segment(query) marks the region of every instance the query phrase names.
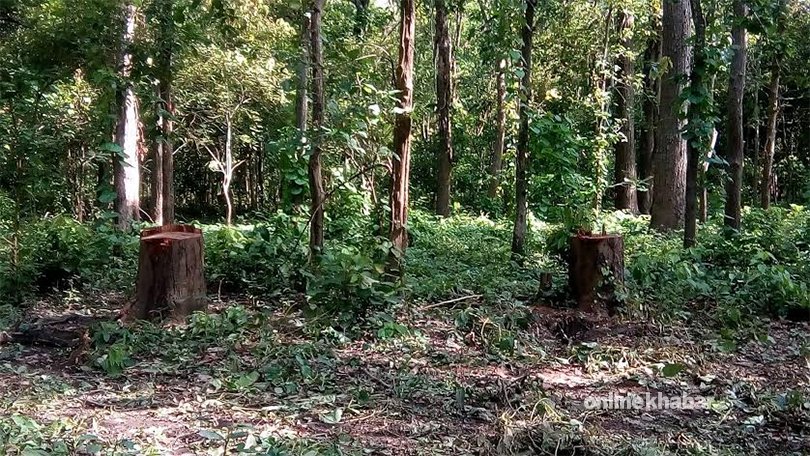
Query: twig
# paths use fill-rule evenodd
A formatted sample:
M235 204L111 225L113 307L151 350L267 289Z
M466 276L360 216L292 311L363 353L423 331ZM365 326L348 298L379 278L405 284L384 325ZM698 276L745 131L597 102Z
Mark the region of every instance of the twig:
M470 295L468 296L460 297L428 305L421 307L421 310L429 310L435 308L440 307L444 305L457 303L463 301L480 298L484 295Z

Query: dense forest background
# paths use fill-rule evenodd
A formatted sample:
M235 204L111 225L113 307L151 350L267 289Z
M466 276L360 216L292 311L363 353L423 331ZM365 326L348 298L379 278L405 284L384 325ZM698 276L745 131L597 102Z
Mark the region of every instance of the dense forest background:
M4 219L16 223L62 213L82 223L114 218L123 229L136 220L159 223L176 220L232 221L311 213L315 250L327 239L345 242L347 237L387 236L400 203L443 215L467 213L516 218L515 252L522 255L527 205L535 218L575 229L597 230L600 210L611 208L652 215L652 225L662 230L679 229L725 210L732 227L739 228L740 206L802 205L808 196L807 170L810 129L807 57L808 4L796 1L674 3L642 2L446 2L393 5L365 1L320 3L160 1L124 4L101 1L76 2L6 1L2 5L3 163L2 179ZM415 29L401 50L400 10ZM396 133L406 117L408 132Z
M709 441L736 454L806 451L807 426L785 430L785 422L807 422L807 380L799 378L809 353L806 333L780 321L810 318L810 29L810 2L804 0L59 0L0 0L0 328L14 329L39 307L88 313L126 307L136 280L139 230L155 225L187 223L203 228L206 276L215 311L194 317L187 328L96 326L73 361L116 378L155 374L137 370L152 357L168 353L190 363L163 360L165 370L205 375L219 392L271 391L290 401L318 390L339 394L322 423L336 425L353 404L371 407L381 383L366 365L349 377L370 380L346 405L344 381L331 375L376 358L340 352L360 340L394 360L410 350L426 355L435 341L469 349L446 363L456 366L517 364L523 373L568 359L555 367L623 371L628 365L694 380L727 369L728 356L745 356L754 378L790 378L790 385L757 385L783 402L737 403L749 392L716 386L732 405L701 425L718 433L697 443L669 443L688 452ZM589 346L592 322L545 324L536 307L571 308L566 272L571 235L616 234L624 237L624 280L617 292L620 317L645 327L629 352ZM506 434L515 451L553 451L513 425L580 415L483 398L475 382L462 375L433 388L410 380L407 362L392 371L397 405L424 393L427 403L445 400L456 425L484 409L492 449L469 454L506 454ZM36 440L39 449L54 450L41 428L0 419L0 445ZM784 346L779 369L761 371L769 362L743 351L749 342ZM772 435L760 447L726 428L726 415ZM208 424L205 445L226 448L233 428ZM412 454L435 454L442 437L431 434ZM669 352L682 336L696 353ZM550 343L535 331L538 320L550 329ZM461 440L479 430L448 427ZM435 419L409 409L406 415L417 421ZM272 334L274 324L302 333ZM228 359L205 352L225 346ZM645 346L671 343L650 355ZM74 435L67 446L87 449ZM322 440L315 431L300 438Z

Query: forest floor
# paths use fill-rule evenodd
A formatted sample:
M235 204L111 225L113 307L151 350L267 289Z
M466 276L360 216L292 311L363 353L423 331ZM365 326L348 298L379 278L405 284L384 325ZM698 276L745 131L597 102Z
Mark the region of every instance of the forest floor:
M76 354L63 349L13 344L0 345L0 432L6 441L0 455L39 446L47 454L224 454L378 454L382 455L597 454L810 454L810 324L762 320L755 335L732 343L716 328L705 325L698 310L678 322L656 325L610 318L594 323L570 312L532 306L516 328L506 328L498 323L515 308L469 299L451 302L413 305L400 309L393 320L349 338L324 326L318 330L298 313L293 302L266 303L248 298L224 299L213 306L211 317L196 319L189 327L116 329L108 327L93 335L114 344ZM589 398L617 395L710 397L701 409L592 410L585 406ZM74 312L112 316L122 298L101 295L72 304ZM62 299L43 300L29 312L43 314L67 307Z

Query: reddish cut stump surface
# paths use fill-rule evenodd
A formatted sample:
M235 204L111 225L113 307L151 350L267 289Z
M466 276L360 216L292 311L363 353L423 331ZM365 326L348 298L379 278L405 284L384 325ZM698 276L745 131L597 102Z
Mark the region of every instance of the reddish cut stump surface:
M623 254L624 246L622 237L618 235L604 235L600 236L580 234L571 238L571 254L569 260L569 286L580 310L584 312L599 313L611 313L619 303L616 293L617 285L624 284L624 261Z
M127 311L127 319L156 319L169 318L180 321L195 311L204 310L207 306L206 286L203 268L203 240L201 231L193 226L181 225L166 225L161 227L145 230L141 233L139 263L135 302Z

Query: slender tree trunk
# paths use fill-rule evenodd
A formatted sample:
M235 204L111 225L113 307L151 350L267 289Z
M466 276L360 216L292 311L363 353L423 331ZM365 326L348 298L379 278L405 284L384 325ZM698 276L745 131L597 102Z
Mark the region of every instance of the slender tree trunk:
M747 55L747 31L744 22L747 16L747 7L744 0L734 0L733 4L734 14L734 25L732 31L732 44L734 51L730 71L730 81L728 103L728 149L727 158L731 179L728 183L726 189L725 225L736 230L740 230L741 224L742 190L744 175L744 134L743 101L745 90Z
M229 114L226 118L226 131L225 154L225 163L223 167L223 193L226 204L226 225L231 227L233 219L233 205L231 191L231 185L235 168L233 161L232 138L232 121Z
M762 175L760 181L760 203L762 208L769 209L771 202L771 198L774 188L773 168L776 144L777 128L778 118L780 107L779 99L780 97L780 66L778 58L774 58L771 70L771 78L769 88L768 116L766 128L766 139L765 148L763 152L763 158Z
M140 200L140 167L138 154L139 138L139 122L138 103L131 80L132 62L132 48L134 41L136 25L136 7L129 0L123 6L124 18L124 28L118 65L119 76L124 83L118 95L119 101L119 112L115 135L115 142L120 148L120 154L114 158L114 185L116 192L116 200L115 209L118 214L118 228L124 230L128 228L132 221L139 220Z
M702 159L702 148L709 142L700 137L694 137L687 143L687 159L685 205L685 219L684 246L688 248L694 246L696 242L698 211L698 196L699 178ZM692 17L695 29L694 56L694 63L690 76L690 92L699 94L706 91L705 81L706 65L706 21L702 9L701 0L691 0ZM709 100L690 105L689 122L697 122L699 125L690 125L693 134L697 136L708 111L706 104Z
M657 138L658 145L654 159L654 187L651 226L661 231L676 229L684 226L686 173L685 141L681 133L684 126L681 114L682 108L680 97L685 77L690 73L690 61L689 42L691 18L691 11L689 0L668 0L663 3L663 14L662 55L671 63L671 67L661 83L660 117Z
M529 105L532 99L531 80L533 37L536 0L526 0L525 17L522 33L522 47L521 51L523 76L521 82L519 117L520 121L518 136L516 164L516 178L515 182L516 194L516 215L513 233L511 250L515 259L519 261L525 254L525 246L527 231L527 221L528 203L527 198L528 184L527 180L529 135Z
M309 246L311 259L315 258L322 252L324 244L324 189L321 160L322 148L322 132L324 121L324 90L323 55L321 33L322 12L325 0L314 0L311 15L311 42L310 46L312 69L312 93L313 99L312 118L315 135L308 165L308 173L311 199L310 210L311 217Z
M497 108L496 121L496 135L493 147L492 157L489 171L490 173L490 180L488 190L488 197L496 199L500 185L500 175L503 164L503 157L505 145L506 115L505 105L506 101L505 60L501 60L498 65L496 80L496 88L497 92L496 99Z
M175 218L174 171L173 148L174 104L172 98L172 66L174 42L173 0L160 0L157 12L159 25L158 36L157 74L158 78L157 89L158 100L157 111L157 121L159 132L158 138L154 146L154 174L152 179L154 204L154 221L160 225L173 223Z
M390 201L391 209L391 215L390 237L395 254L392 258L392 265L401 272L401 259L405 252L408 244L408 235L406 230L409 202L409 188L412 120L414 52L415 26L416 17L414 0L400 0L400 7L401 19L398 63L395 73L396 88L399 92L398 112L396 116L394 130L394 156L392 160L392 184Z
M761 112L759 96L759 89L755 84L753 92L753 102L754 106L749 119L750 124L749 131L750 140L746 141L754 172L749 173L750 179L750 187L758 193L760 186L759 178L761 173L760 162L760 155L761 151L760 146L760 135L761 125L760 114Z
M634 59L631 54L633 45L632 36L634 21L633 13L626 11L621 11L618 20L618 32L623 50L618 62L616 116L622 120L621 133L625 139L616 143L615 147L616 157L615 161L614 180L616 185L615 204L616 209L627 210L633 213L638 213L638 207L636 187L635 183L637 179L635 149L635 123L634 119L635 91L634 87L635 71Z
M652 204L653 184L653 160L657 146L656 137L658 119L659 115L658 111L660 92L660 79L654 74L661 56L661 45L660 36L654 36L649 40L644 55L645 68L644 73L644 84L646 95L643 104L644 123L641 147L639 154L638 171L641 180L645 181L646 190L639 189L637 195L639 211L644 214L650 214Z
M706 173L708 172L709 162L714 156L718 137L718 132L715 128L712 133L712 137L707 159L703 164L700 177L700 196L699 219L700 223L706 223L708 219L709 204L708 199L708 191L706 183ZM714 90L714 84L711 85L710 92Z
M296 126L302 136L304 135L307 129L308 119L308 94L310 63L311 21L310 14L302 14L302 20L300 34L300 59L296 67L297 78L296 83L295 114L295 118Z
M446 0L435 0L435 33L436 73L437 119L437 130L439 139L437 188L436 203L436 214L446 217L450 215L451 197L452 163L453 158L452 135L451 112L453 96L452 75L452 46L448 26Z
M164 182L163 159L163 154L165 141L162 136L164 117L162 113L162 103L158 101L155 106L156 117L157 121L156 125L155 139L153 143L152 151L153 165L151 181L151 189L153 216L153 221L160 226L164 224L164 218L163 213L165 192L163 186ZM157 83L154 88L157 101L161 98L160 87Z

